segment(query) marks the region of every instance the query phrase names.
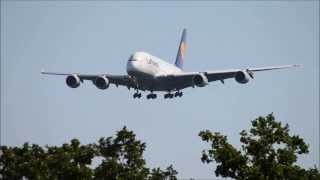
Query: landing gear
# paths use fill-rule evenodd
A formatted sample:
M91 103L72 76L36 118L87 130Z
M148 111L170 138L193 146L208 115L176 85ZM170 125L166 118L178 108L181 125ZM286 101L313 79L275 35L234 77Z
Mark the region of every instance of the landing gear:
M168 94L164 94L164 97L165 99L170 98L170 99L174 97L174 95L170 93L166 93Z
M136 91L133 96L133 98L141 98L142 96L142 95L136 88Z
M141 93L134 93L133 98L141 98L142 97Z
M152 93L151 93L147 95L147 99L153 99L157 98L157 95Z
M183 96L183 92L178 91L176 92L173 94L172 95L169 91L166 95L165 93L164 96L165 99L170 98L170 99L174 97L182 97Z
M177 92L173 95L176 97L182 97L183 96L183 92L178 91L179 92Z

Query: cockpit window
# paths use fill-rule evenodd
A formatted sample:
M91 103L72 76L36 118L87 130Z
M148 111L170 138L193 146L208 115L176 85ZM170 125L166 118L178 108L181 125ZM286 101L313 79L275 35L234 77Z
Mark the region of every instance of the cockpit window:
M128 61L136 61L136 60L132 54L131 56L130 56Z

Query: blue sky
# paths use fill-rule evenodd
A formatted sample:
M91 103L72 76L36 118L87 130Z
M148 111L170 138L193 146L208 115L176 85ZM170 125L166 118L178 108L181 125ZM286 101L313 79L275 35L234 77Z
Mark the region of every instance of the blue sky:
M20 145L26 141L43 145L59 145L73 138L79 138L83 144L94 142L100 137L112 135L125 125L136 133L138 138L147 143L145 155L148 166L164 168L171 164L178 170L180 178L214 178L214 166L202 164L200 160L201 151L208 146L199 139L198 132L207 128L227 135L230 143L239 146L239 132L250 127L250 121L259 116L273 112L277 119L284 123L289 123L292 134L299 134L310 146L310 153L297 159L299 164L307 168L319 163L319 7L319 1L283 2L270 1L256 2L149 2L105 2L101 1L89 2L84 1L78 2L67 1L49 2L34 1L26 2L19 1L13 2L1 1L1 144L13 146ZM185 89L183 98L168 100L161 98L150 100L143 99L137 100L132 98L133 91L112 86L103 92L87 82L76 89L67 88L64 77L40 76L40 70L44 68L49 71L126 74L126 62L131 53L142 50L173 63L176 55L181 33L183 28L188 28L188 50L184 65L186 71L199 71L221 69L255 67L288 64L303 64L302 68L278 71L255 73L255 79L244 85L236 83L234 79L226 80L225 85L215 81L205 88Z

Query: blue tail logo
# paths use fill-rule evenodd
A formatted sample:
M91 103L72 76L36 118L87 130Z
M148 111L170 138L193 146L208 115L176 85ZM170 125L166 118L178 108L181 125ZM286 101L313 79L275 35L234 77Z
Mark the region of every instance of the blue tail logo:
M186 34L186 29L184 29L182 35L178 51L175 63L175 66L179 67L181 70L183 67L184 60L186 53L187 49Z

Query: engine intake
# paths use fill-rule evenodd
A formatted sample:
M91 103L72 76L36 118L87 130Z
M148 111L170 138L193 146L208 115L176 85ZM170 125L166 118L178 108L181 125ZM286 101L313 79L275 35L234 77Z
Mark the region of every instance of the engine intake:
M79 77L76 75L71 75L67 76L66 80L66 84L71 88L76 88L80 85L81 81Z
M96 86L98 88L103 90L108 88L110 83L109 82L108 78L104 76L100 76L102 77L97 77L94 82L94 83Z
M235 76L235 80L239 83L244 84L249 82L249 74L245 71L240 71L238 72L237 72Z
M203 87L207 85L208 85L208 80L206 76L202 73L201 74L195 75L192 80L193 80L193 84L199 87Z

